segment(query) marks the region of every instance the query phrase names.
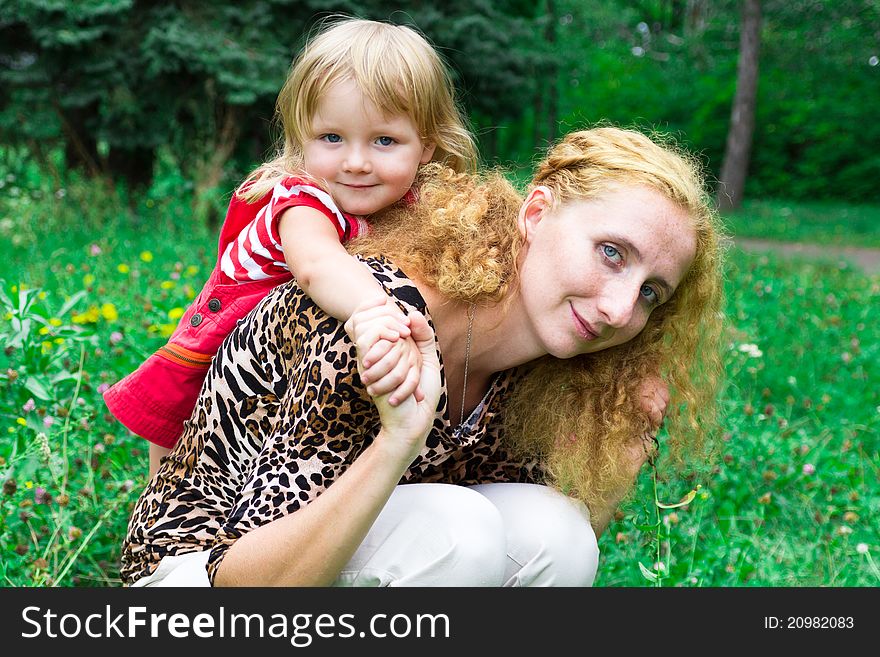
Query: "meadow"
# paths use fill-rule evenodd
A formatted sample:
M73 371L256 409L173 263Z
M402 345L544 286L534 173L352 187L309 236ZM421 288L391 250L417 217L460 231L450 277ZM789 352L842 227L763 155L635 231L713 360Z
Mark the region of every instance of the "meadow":
M726 271L727 380L722 399L722 430L717 437L714 457L683 472L642 470L637 487L600 540L601 558L597 586L880 586L880 527L871 519L880 516L880 396L877 391L880 357L880 279L841 263L815 263L730 250ZM149 191L132 203L121 191L73 178L62 181L22 167L0 172L0 343L0 586L116 586L119 550L130 510L145 483L148 444L113 421L102 404L101 393L164 342L208 275L216 255L216 230L191 219L190 191L180 179L158 177ZM857 216L859 245L880 245L878 206L810 206L755 201L729 221L735 236L762 225L763 238L798 216L797 237L803 241L844 243ZM229 191L217 192L218 207L224 207Z

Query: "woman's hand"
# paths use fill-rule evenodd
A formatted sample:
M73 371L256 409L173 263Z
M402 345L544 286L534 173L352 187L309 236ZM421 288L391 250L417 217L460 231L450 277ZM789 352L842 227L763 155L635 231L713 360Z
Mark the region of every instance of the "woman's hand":
M386 392L386 388L378 385L368 374L368 389L378 409L382 425L381 438L390 447L403 450L410 460L418 454L433 423L440 394L440 367L436 351L434 334L423 315L414 311L409 317L408 337L404 338L400 320L385 311L385 299L377 298L361 305L345 324L345 329L357 348L359 373L363 376L373 368L374 373L384 371L388 364L396 359L400 366L399 371L392 368L389 372L405 372L415 356L406 351L414 347L421 362L416 383L421 395L410 395L404 399L395 399L394 405L390 398L396 395L396 391ZM370 360L384 349L383 341L394 343L377 361ZM365 357L372 367L365 367Z
M668 386L659 376L654 375L650 375L643 380L639 390L639 395L640 405L642 409L647 415L652 424L654 429L659 429L663 421L670 398Z

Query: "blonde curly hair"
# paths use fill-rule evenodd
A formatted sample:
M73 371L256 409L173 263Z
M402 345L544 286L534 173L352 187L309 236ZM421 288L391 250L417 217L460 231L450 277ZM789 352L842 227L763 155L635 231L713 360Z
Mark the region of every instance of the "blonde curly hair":
M695 260L670 300L653 311L641 333L626 344L565 360L547 356L527 365L505 408L505 439L514 452L541 460L548 483L584 501L595 516L630 478L632 440L652 429L639 403L639 386L649 375L660 375L669 386L671 398L665 422L669 453L680 464L684 454L700 453L716 424L716 400L722 367L720 358L723 230L706 189L699 162L658 135L652 139L639 132L610 127L572 132L555 145L538 167L530 188L541 184L550 188L556 203L594 198L620 186L646 186L662 193L685 210L697 237ZM511 297L518 280L517 263L522 243L516 220L523 198L498 171L477 176L460 174L436 165L426 168L419 179L420 201L412 208L393 208L377 219L372 236L357 240L352 249L361 253L384 254L450 299L494 305Z

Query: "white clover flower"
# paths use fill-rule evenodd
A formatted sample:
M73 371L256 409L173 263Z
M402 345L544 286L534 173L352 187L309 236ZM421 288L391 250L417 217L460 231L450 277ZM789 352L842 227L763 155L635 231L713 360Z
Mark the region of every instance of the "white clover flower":
M41 432L36 435L36 442L40 451L42 457L44 461L48 461L51 456L51 449L49 445L48 438L46 434Z
M763 352L761 350L756 344L750 343L739 344L738 350L743 353L747 354L750 358L759 358L763 356Z
M856 549L857 553L862 554L867 554L869 550L869 546L866 543L862 542L857 544Z

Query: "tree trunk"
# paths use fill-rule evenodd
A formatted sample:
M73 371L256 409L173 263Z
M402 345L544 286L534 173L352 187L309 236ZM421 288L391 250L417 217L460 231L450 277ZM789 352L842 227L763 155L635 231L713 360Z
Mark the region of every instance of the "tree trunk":
M754 131L759 59L761 21L761 11L760 0L743 0L741 33L736 92L732 107L730 124L719 182L717 198L719 208L722 212L738 208L742 201Z
M108 164L113 180L124 179L132 192L138 192L148 187L152 180L155 160L155 149L139 146L128 148L116 146L110 149L108 160Z

